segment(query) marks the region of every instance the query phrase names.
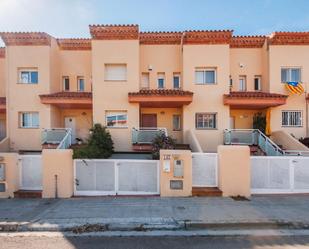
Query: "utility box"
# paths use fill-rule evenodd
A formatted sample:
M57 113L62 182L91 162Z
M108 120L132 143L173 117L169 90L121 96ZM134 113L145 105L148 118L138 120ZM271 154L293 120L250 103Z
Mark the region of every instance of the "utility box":
M160 150L160 196L171 197L175 196L181 197L192 196L192 156L191 151L187 150Z
M178 160L174 160L174 177L181 178L183 178L184 174L184 164L183 160L176 159Z

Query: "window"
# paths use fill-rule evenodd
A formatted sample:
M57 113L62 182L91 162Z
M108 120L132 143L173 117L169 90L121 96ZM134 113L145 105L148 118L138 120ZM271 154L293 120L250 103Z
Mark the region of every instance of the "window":
M127 79L127 65L125 64L105 64L105 71L104 80L107 81L126 81Z
M239 79L239 91L246 91L246 76L240 76Z
M127 116L127 112L125 111L113 112L115 111L107 111L106 114L106 123L107 127L112 128L110 127L123 128L127 127L127 123L128 119Z
M35 69L22 69L20 70L19 71L19 83L24 84L38 84L38 71Z
M173 130L176 131L180 131L181 129L181 115L173 115Z
M78 91L82 92L85 91L85 81L83 77L79 77L78 76L77 81L78 86L77 87Z
M39 113L37 112L22 112L24 113L20 113L20 127L23 128L39 128Z
M149 73L142 73L141 86L141 88L146 89L150 88L149 87Z
M65 76L63 78L63 87L64 91L69 91L70 90L70 86L69 77Z
M216 119L217 114L215 113L197 113L196 116L196 129L215 129L217 128Z
M261 89L261 76L255 76L254 79L254 90L256 91L260 91Z
M195 80L196 84L215 84L216 82L216 69L206 68L197 68L195 71Z
M300 111L282 111L282 126L300 127L302 126L302 112Z
M301 69L299 68L281 68L281 81L282 83L291 82L301 82Z
M158 73L158 88L164 88L165 86L165 73Z
M180 89L180 73L174 73L173 76L173 88L176 89Z

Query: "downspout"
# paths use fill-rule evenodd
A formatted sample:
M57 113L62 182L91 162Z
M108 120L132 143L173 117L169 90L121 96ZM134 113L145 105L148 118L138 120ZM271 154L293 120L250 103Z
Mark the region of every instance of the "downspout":
M308 112L309 98L307 101L307 83L305 86L305 109L306 125L306 137L309 137L309 122L308 117L309 119Z
M183 46L184 40L186 33L187 32L182 32L181 39L181 44L180 42L181 50L181 87L183 90L184 82L184 76L183 59ZM182 129L182 142L187 142L186 139L185 135L184 118L184 106L182 106L182 113L181 117L182 117L181 123Z

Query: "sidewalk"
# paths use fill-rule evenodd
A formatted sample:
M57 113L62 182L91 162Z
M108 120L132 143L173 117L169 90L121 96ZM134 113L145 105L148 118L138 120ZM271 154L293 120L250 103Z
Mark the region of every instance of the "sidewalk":
M271 197L252 197L250 201L235 201L230 198L173 198L147 197L110 197L59 199L0 199L0 231L73 231L79 233L93 231L123 231L170 230L212 228L229 228L233 227L250 228L303 228L309 228L309 196L273 196Z

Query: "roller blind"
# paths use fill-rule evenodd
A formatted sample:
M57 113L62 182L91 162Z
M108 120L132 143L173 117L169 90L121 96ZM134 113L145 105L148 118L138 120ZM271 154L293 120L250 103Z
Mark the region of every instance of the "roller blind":
M104 79L107 81L126 81L127 79L127 68L126 64L105 64L105 75Z

